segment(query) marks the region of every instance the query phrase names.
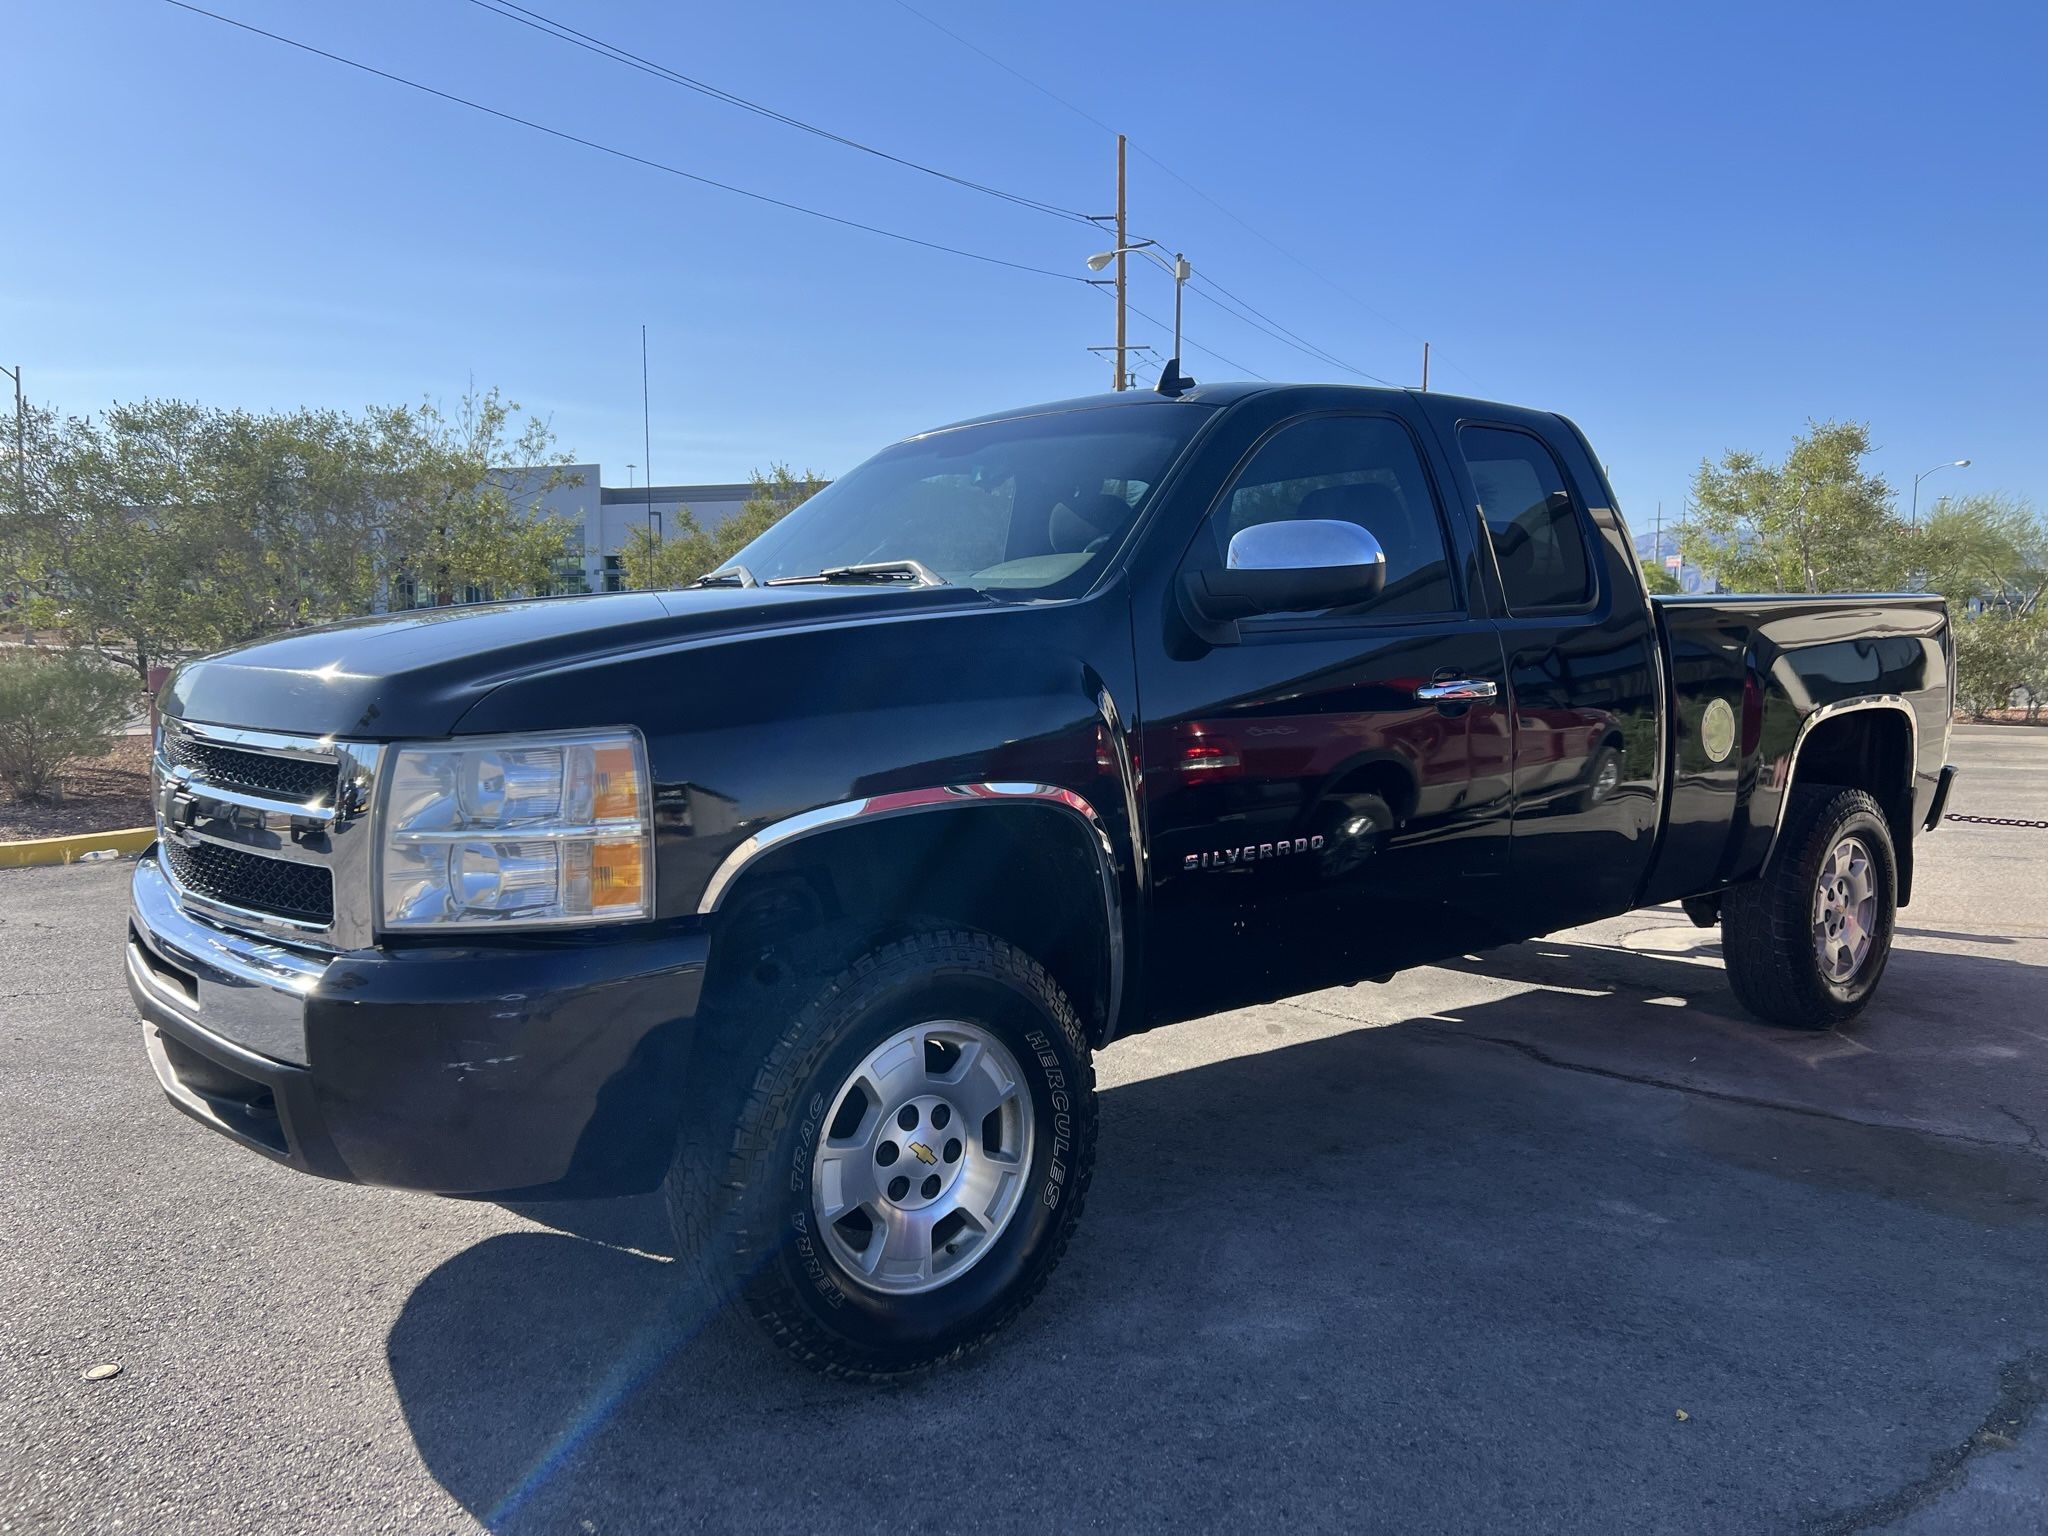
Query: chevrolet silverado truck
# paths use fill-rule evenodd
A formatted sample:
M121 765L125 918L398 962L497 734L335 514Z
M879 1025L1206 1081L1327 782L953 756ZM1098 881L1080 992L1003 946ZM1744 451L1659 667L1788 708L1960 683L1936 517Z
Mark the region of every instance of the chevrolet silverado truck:
M1915 833L1936 827L1945 798L1953 652L1945 605L1932 595L1651 598L1601 464L1576 426L1554 413L1401 390L1225 385L1079 399L977 419L903 440L840 478L691 588L400 612L282 636L183 665L164 689L154 776L159 839L135 867L125 966L155 1073L178 1108L254 1151L312 1175L463 1197L546 1198L664 1191L683 1256L792 1354L831 1374L878 1379L947 1360L986 1341L1042 1288L1082 1210L1097 1140L1091 1052L1137 1030L1337 985L1672 900L1720 935L1735 998L1777 1026L1832 1029L1870 1002L1913 883Z

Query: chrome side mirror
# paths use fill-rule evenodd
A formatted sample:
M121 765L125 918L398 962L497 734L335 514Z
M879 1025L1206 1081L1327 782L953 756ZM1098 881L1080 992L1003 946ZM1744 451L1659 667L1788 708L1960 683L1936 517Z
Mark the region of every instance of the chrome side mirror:
M1261 613L1300 612L1354 606L1371 600L1383 589L1386 571L1385 555L1375 536L1358 524L1340 520L1304 519L1257 524L1239 531L1230 542L1225 570L1189 573L1184 591L1200 618L1222 624Z
M1234 534L1227 553L1228 569L1269 571L1374 568L1383 581L1385 561L1383 549L1372 533L1354 522L1339 520L1308 519L1255 524Z

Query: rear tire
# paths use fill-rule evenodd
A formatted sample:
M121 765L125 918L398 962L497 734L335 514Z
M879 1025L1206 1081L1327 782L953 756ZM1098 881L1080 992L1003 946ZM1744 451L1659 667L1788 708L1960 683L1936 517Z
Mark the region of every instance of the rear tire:
M793 981L794 1017L762 1020L698 1135L686 1137L664 1187L681 1252L716 1296L734 1300L781 1347L820 1373L873 1382L951 1361L981 1347L1035 1297L1064 1251L1089 1187L1096 1123L1092 1065L1085 1035L1063 991L1039 963L1002 940L969 929L917 930Z
M1760 878L1727 891L1720 910L1724 957L1733 992L1746 1009L1771 1024L1807 1030L1832 1029L1859 1014L1874 993L1889 958L1896 913L1897 863L1889 826L1877 802L1864 791L1824 785L1794 788L1779 842Z

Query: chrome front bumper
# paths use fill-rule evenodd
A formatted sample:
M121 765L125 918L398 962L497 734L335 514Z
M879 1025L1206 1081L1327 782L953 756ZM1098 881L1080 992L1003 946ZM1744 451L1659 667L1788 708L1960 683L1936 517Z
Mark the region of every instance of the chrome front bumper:
M152 849L135 868L125 967L152 1065L168 1097L182 1111L252 1150L316 1176L438 1193L629 1194L658 1185L672 1155L685 1065L709 952L709 936L695 924L602 943L497 943L317 952L226 929L183 910Z
M153 849L140 859L131 882L132 915L125 954L130 984L183 1022L242 1049L274 1061L303 1067L308 1062L304 1006L332 963L331 958L293 949L194 919L181 907ZM156 1061L160 1077L167 1076L163 1062Z

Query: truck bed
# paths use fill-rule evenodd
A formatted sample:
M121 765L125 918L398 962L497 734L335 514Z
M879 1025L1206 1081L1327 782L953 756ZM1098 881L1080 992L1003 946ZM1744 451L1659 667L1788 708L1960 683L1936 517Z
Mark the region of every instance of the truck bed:
M1664 747L1668 787L1657 855L1642 899L1645 905L1714 891L1759 873L1771 850L1790 790L1795 749L1805 732L1862 709L1885 712L1856 733L1855 751L1895 750L1902 754L1911 788L1888 813L1922 820L1932 804L1948 742L1952 653L1945 599L1928 593L1836 596L1721 595L1653 597L1652 606L1665 665L1669 726ZM1737 726L1734 750L1717 763L1703 744L1701 724L1714 700L1726 700ZM1828 756L1811 745L1800 752L1801 773L1809 781L1828 772Z

